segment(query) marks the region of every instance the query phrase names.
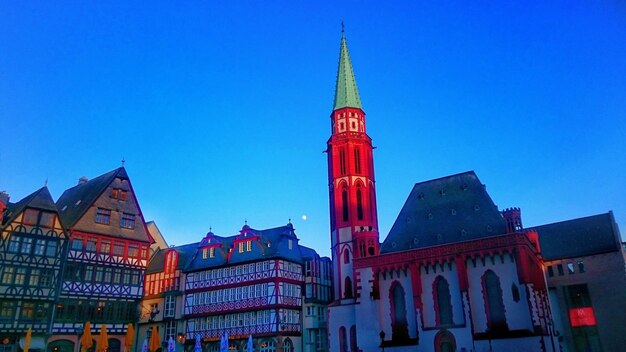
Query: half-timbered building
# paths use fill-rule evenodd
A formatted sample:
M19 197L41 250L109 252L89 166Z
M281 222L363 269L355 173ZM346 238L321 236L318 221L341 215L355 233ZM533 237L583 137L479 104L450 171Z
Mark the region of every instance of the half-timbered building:
M198 245L196 254L186 269L184 313L187 322L186 339L192 343L196 336L202 339L208 351L218 351L220 337L227 332L231 349L242 350L248 337L252 334L256 352L283 351L287 352L302 351L302 338L303 286L305 282L303 252L310 256L310 249L303 250L290 222L285 226L258 231L245 224L237 236L222 237L209 232Z
M44 349L47 338L52 332L52 323L55 301L59 293L60 276L67 243L67 236L59 217L55 204L47 187L43 187L14 204L9 203L6 193L0 194L0 217L1 221L0 260L0 352L13 352L19 350L18 346L23 346L26 330L32 327L32 350Z
M143 344L143 340L148 341L149 332L156 327L164 343L171 338L176 341L176 351L182 351L185 338L185 322L183 318L183 293L185 278L183 271L198 249L198 243L187 244L187 245L158 249L151 258L145 273L144 298L141 303L138 330L138 338L139 344Z
M99 331L101 324L106 324L110 338L109 345L109 352L119 352L127 324L138 320L138 304L143 295L143 279L149 256L149 247L153 241L149 233L129 178L125 169L121 167L91 180L81 178L78 185L67 190L60 197L56 204L63 223L70 239L63 278L53 326L53 343L70 351L75 347L85 321L91 321L94 332Z

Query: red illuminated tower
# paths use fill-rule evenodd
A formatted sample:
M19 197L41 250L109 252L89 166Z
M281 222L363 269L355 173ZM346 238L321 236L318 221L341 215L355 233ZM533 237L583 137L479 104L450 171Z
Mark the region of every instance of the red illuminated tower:
M328 142L327 152L328 156L332 260L333 258L335 298L340 300L355 298L355 280L352 263L354 258L373 256L379 254L379 240L377 216L372 141L366 132L366 123L345 38L342 32L339 63L333 111L331 115L331 128L332 134Z

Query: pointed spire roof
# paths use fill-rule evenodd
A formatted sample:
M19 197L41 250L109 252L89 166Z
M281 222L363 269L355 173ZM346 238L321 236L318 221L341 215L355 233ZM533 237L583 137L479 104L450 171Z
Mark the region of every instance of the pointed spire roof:
M345 36L344 36L342 28L342 35L340 47L340 54L335 93L334 106L333 110L348 107L363 109L362 108L361 102L348 50Z

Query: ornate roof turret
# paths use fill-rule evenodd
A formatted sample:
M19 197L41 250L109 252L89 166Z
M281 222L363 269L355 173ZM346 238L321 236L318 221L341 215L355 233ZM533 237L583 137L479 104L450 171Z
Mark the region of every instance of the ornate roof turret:
M345 37L342 30L342 35L340 47L340 54L335 93L334 106L333 110L348 107L363 109L362 108L361 102L355 78Z

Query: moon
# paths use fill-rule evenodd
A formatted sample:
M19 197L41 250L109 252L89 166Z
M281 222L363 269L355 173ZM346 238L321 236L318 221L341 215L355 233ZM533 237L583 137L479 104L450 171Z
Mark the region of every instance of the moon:
M306 221L307 220L307 216L306 215L302 215L302 217L301 217L303 221Z

